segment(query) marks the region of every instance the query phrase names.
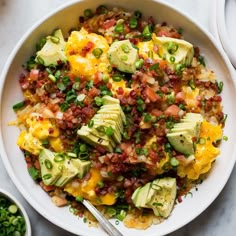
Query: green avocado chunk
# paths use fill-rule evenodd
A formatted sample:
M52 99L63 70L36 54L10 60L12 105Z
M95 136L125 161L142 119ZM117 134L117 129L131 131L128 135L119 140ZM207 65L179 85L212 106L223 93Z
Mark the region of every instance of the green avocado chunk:
M77 175L81 178L82 177L86 174L90 167L91 162L89 161L82 161L78 159L74 159L68 158L66 154L62 154L53 152L48 149L42 149L40 152L39 156L39 160L42 178L44 184L47 185L53 185L61 187L65 185L67 183L73 178Z
M46 42L45 44L40 51L37 52L36 55L35 61L38 63L45 65L43 66L58 65L58 61L62 61L63 62L67 61L67 58L64 51L65 47L65 41L61 30L59 29L55 31L54 34L46 37Z
M103 96L103 104L91 120L92 125L85 125L80 128L77 132L78 136L83 140L89 144L93 146L99 145L109 152L112 152L114 147L121 142L124 125L126 121L125 115L121 107L118 99L108 96Z
M134 73L136 70L136 63L139 57L138 56L138 50L133 47L129 40L120 40L122 41L117 41L112 44L109 49L108 52L107 57L108 55L108 59L112 66L123 72L130 73Z
M168 177L164 177L166 178L157 179L152 182L150 182L143 186L136 189L131 198L136 207L140 208L151 208L156 216L160 216L166 218L169 216L173 208L176 196L177 191L176 180L175 178Z
M176 123L172 129L167 133L167 136L168 140L175 150L180 152L186 155L187 156L193 155L195 151L194 147L195 147L194 143L199 137L201 126L201 124L203 120L203 118L201 114L193 113L188 113L182 118L180 123Z
M188 66L192 63L192 61L194 54L194 50L193 45L186 41L185 40L168 37L154 37L153 39L155 44L161 49L159 49L159 53L160 57L165 58L171 66L172 65L183 64L183 65Z

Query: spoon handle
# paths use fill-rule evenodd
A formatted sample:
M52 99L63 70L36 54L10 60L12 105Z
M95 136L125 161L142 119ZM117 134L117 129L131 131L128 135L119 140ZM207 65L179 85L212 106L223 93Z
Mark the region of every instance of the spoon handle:
M103 229L109 234L107 235L114 236L123 236L107 219L88 201L84 199L82 202L85 206L93 215L98 221Z

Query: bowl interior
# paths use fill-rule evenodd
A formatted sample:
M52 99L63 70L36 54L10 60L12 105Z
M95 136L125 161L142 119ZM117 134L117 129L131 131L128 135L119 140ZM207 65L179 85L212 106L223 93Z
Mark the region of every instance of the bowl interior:
M232 101L236 101L236 94L232 71L228 61L223 53L212 40L207 33L194 23L190 18L162 2L149 0L145 1L125 0L101 1L86 0L88 1L75 1L60 8L48 16L29 30L18 44L9 59L2 74L0 85L1 91L1 138L0 145L1 155L5 165L10 175L17 187L32 206L49 220L55 224L73 233L81 235L105 235L101 229L89 227L70 213L67 207L63 208L58 208L53 205L49 196L29 177L23 155L17 146L16 142L19 131L17 127L8 126L8 122L15 119L15 115L12 109L12 105L21 100L22 96L17 78L21 72L21 66L30 56L34 51L34 46L39 39L44 36L51 33L55 28L62 28L64 35L73 27L77 25L79 16L83 14L83 10L87 8L95 9L98 5L102 4L116 6L129 10L141 10L144 16L153 16L156 22L166 22L176 27L182 27L184 38L199 47L201 51L205 56L207 65L214 70L219 80L224 82L223 100L224 110L228 117L225 129L225 135L229 138L227 142L223 142L221 146L221 153L216 162L208 178L198 187L198 191L193 190L193 197L186 197L182 203L177 205L169 218L160 225L153 226L145 231L148 235L161 235L169 233L181 227L189 222L197 216L208 207L220 192L224 186L232 170L235 160L235 147L233 138L236 131L236 127L233 122L236 115L236 110ZM125 228L121 223L118 227L124 235L130 235L141 236L143 231Z

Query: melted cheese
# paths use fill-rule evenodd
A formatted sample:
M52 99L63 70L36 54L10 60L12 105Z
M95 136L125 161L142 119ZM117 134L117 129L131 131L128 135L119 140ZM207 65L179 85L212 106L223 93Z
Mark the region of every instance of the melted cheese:
M182 90L183 90L185 98L186 103L188 108L192 110L199 110L197 97L199 94L199 90L200 89L196 88L193 90L191 87L187 86L183 86Z
M73 31L70 36L67 43L66 42L66 47L65 52L69 62L72 74L78 76L84 76L89 80L93 79L95 74L98 72L102 72L106 73L108 72L108 68L109 63L107 57L107 53L109 46L106 40L103 36L93 33L89 33L83 28L79 31ZM103 52L100 57L101 58L96 58L92 52L96 48L100 48ZM92 43L93 47L84 55L83 51L88 43Z
M139 55L140 55L145 59L149 58L154 59L160 59L160 58L154 51L154 45L153 40L151 40L149 41L139 42L137 45L137 46L139 49Z
M195 156L195 160L188 165L186 166L181 166L183 165L178 166L177 170L180 177L184 177L186 176L190 179L198 179L200 175L206 173L211 169L212 163L216 158L219 154L220 152L219 148L214 147L212 143L222 138L222 129L220 125L216 126L211 124L206 121L203 121L201 128L200 135L200 137L204 139L206 143L202 144L198 143L196 146Z
M102 181L102 176L101 176L99 171L96 169L91 168L90 171L91 176L88 181L84 180L81 182L80 180L76 179L66 185L64 190L69 193L73 196L75 197L77 196L81 196L89 200L95 205L112 205L115 203L116 199L114 193L108 193L103 196L97 196L95 190L96 187L98 182Z

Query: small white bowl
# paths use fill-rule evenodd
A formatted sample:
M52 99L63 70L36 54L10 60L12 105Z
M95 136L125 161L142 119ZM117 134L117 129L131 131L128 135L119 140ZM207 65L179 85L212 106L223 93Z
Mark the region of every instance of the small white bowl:
M25 210L22 204L10 193L5 190L4 190L0 188L0 197L4 197L9 200L9 201L17 206L20 212L20 215L22 215L25 221L26 227L26 231L25 236L31 236L31 226L29 218L26 211Z

